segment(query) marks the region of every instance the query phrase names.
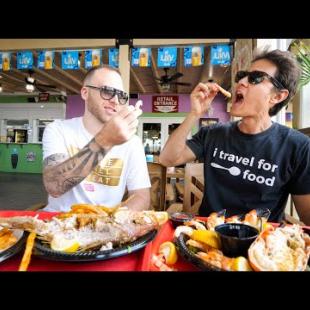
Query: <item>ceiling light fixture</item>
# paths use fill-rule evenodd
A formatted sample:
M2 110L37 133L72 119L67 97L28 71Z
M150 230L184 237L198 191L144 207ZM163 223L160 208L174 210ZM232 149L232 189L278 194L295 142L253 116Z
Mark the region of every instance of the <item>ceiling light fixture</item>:
M30 84L34 84L35 80L33 77L30 76L26 78L26 82Z
M28 92L33 92L34 90L34 85L32 84L26 84L26 86L25 87Z

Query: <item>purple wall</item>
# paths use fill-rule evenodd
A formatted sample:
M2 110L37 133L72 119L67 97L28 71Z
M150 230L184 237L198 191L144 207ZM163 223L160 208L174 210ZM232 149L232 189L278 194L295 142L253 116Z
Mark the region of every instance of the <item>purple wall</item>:
M212 104L213 110L213 115L206 114L205 117L219 118L220 122L225 122L229 121L230 117L226 110L227 105L225 98L222 94L218 94L215 98ZM66 108L66 119L76 117L83 115L84 111L84 102L78 94L73 96L68 96ZM180 94L179 97L179 112L190 112L190 96L186 94ZM146 113L152 113L152 96L160 94L151 94L149 95L139 95L139 97L143 102L142 110ZM134 104L138 99L130 99L130 104ZM162 113L155 113L160 116ZM167 117L170 113L166 113ZM174 95L173 93L168 95Z
M75 117L82 116L84 113L85 107L84 102L80 95L71 95L73 96L68 96L66 107L66 119L74 118Z

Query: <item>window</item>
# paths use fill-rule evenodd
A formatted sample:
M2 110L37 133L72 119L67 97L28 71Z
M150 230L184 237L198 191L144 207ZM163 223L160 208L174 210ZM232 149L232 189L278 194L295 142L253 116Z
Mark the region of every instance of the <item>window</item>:
M46 126L50 123L54 121L55 120L38 120L38 142L42 142L43 136L44 131Z

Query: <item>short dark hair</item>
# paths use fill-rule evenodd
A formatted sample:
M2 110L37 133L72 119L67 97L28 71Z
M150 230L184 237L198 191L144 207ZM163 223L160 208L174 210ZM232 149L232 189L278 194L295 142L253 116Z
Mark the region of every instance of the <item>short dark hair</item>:
M252 62L253 63L259 60L265 59L273 63L277 68L276 72L275 77L289 92L288 97L274 106L269 110L269 115L272 116L276 115L284 106L286 106L296 93L301 72L300 66L295 56L291 52L287 51L276 50L268 51L268 48L263 50L256 50Z
M105 64L102 64L102 65L94 67L91 68L86 74L83 81L83 85L88 84L91 79L96 71L100 69L107 69L116 72L121 76L121 74L118 68L113 67Z

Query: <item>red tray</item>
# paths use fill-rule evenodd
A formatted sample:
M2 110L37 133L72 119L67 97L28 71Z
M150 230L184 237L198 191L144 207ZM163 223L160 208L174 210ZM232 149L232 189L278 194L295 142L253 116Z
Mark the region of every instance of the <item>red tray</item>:
M152 262L152 256L158 254L158 250L160 245L164 242L169 241L173 241L173 235L175 230L170 220L162 226L154 240L145 247L141 265L141 271L160 271L158 267L155 266ZM179 271L201 271L189 262L185 261L179 254L177 263L172 267ZM306 231L310 231L310 226L302 226ZM208 219L205 217L198 217L196 218L205 221ZM270 223L275 227L279 226L279 223Z
M162 226L154 240L148 244L145 248L142 260L141 271L160 271L152 262L152 256L158 254L158 250L160 245L164 242L173 240L174 228L170 220ZM172 267L179 271L198 271L200 270L191 264L192 263L186 262L179 254L177 263Z

